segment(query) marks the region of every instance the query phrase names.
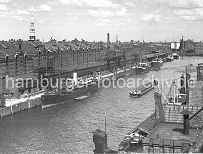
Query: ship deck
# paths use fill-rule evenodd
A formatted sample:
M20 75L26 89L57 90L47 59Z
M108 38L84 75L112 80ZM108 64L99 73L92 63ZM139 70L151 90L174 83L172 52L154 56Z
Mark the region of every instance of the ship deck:
M30 94L25 97L22 96L21 98L16 98L6 99L5 103L6 107L12 106L20 103L25 102L29 100L33 100L37 98L40 98L43 94L44 96L44 91L38 91L40 92Z

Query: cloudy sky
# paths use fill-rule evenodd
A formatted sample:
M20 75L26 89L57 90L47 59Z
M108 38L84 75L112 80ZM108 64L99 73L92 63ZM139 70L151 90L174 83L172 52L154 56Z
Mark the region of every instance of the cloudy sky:
M91 41L100 41L98 40L106 41L106 33L109 32L111 37L111 41L115 41L117 33L120 41L128 41L132 39L136 40L155 41L171 41L173 40L178 41L183 34L185 39L191 38L196 41L203 40L203 0L0 0L0 40L7 40L11 38L18 39L16 38L28 39L29 33L29 24L32 12L34 14L36 31L36 35L38 39L43 39L46 41L52 37L58 40L66 39L71 40L75 38L88 40Z

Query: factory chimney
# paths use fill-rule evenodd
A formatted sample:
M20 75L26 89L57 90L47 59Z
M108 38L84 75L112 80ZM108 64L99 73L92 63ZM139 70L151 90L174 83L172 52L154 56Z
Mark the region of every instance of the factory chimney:
M107 52L111 51L110 50L110 36L108 32L107 34Z

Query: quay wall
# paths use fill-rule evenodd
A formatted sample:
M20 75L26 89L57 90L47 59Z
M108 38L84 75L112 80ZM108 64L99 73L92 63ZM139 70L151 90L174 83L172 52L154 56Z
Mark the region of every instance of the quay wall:
M41 105L41 97L37 98L28 100L30 99L26 100L28 101L17 103L19 104L14 104L14 105L2 108L0 108L0 118L2 118L6 116L11 115L18 112L29 109L36 107Z

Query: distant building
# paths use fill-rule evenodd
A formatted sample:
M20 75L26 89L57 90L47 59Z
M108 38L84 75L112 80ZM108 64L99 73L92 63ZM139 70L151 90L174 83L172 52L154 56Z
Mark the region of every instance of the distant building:
M184 41L184 45L183 52L187 54L194 53L195 51L195 42L193 40L187 39L189 40Z
M172 42L171 45L170 45L172 50L179 50L180 48L180 42Z
M203 56L203 42L196 42L195 45L195 54L198 55Z

